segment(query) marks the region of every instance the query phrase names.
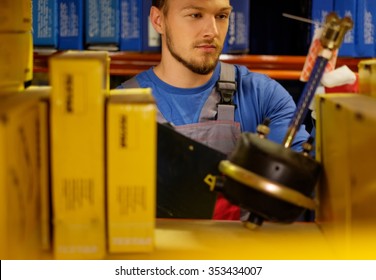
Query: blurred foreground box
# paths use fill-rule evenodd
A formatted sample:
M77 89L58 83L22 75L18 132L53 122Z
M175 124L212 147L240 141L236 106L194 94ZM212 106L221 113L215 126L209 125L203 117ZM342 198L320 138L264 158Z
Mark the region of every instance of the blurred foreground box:
M327 94L316 97L317 117L317 158L323 164L324 172L318 190L319 207L317 213L317 222L320 226L335 250L342 256L349 256L353 257L362 256L366 258L376 247L374 237L376 233L376 150L372 148L376 140L376 99L371 97L357 94Z

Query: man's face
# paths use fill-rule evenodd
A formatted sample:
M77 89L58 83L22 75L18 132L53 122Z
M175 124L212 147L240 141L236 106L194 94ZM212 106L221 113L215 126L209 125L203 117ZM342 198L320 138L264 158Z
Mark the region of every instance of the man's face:
M165 18L164 31L166 46L173 57L192 71L199 74L208 74L215 68L222 50L225 38L227 33L231 8L228 0L177 0L179 1L170 0L168 4L168 11Z

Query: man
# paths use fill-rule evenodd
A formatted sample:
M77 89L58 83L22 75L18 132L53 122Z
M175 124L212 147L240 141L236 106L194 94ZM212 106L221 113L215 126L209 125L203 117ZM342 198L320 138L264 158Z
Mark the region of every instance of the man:
M219 59L227 33L232 8L228 0L153 0L150 15L151 22L156 31L161 34L161 60L158 65L140 74L122 84L122 87L151 87L159 110L158 122L171 122L178 131L185 135L210 146L227 154L231 152L241 132L255 132L257 126L266 119L270 120L270 133L268 138L273 141L281 143L285 135L291 118L295 110L295 103L287 91L275 81L264 75L250 72L246 67L237 65L231 66L219 64ZM239 207L230 204L221 195L216 202L213 219L238 219L240 214ZM300 149L301 144L306 141L309 135L302 127L295 137L292 149ZM224 72L225 79L223 89L217 87L217 83ZM235 83L226 80L234 74ZM231 87L236 85L236 90L232 96Z

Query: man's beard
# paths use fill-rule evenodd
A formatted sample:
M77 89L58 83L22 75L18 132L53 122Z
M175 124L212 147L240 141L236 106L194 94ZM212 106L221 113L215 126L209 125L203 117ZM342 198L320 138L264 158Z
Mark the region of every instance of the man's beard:
M211 73L215 68L219 60L219 53L214 59L210 59L211 55L208 54L208 60L204 60L203 62L194 62L193 60L189 61L185 59L177 53L174 49L174 47L170 36L168 31L166 31L166 41L167 47L173 57L182 64L193 72L197 74L204 75Z

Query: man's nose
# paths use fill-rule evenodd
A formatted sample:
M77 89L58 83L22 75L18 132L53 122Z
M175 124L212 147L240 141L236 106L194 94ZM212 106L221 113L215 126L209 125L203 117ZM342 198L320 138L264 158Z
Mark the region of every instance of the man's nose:
M218 29L217 22L215 17L211 17L207 19L204 24L204 36L207 37L213 38L219 35Z

